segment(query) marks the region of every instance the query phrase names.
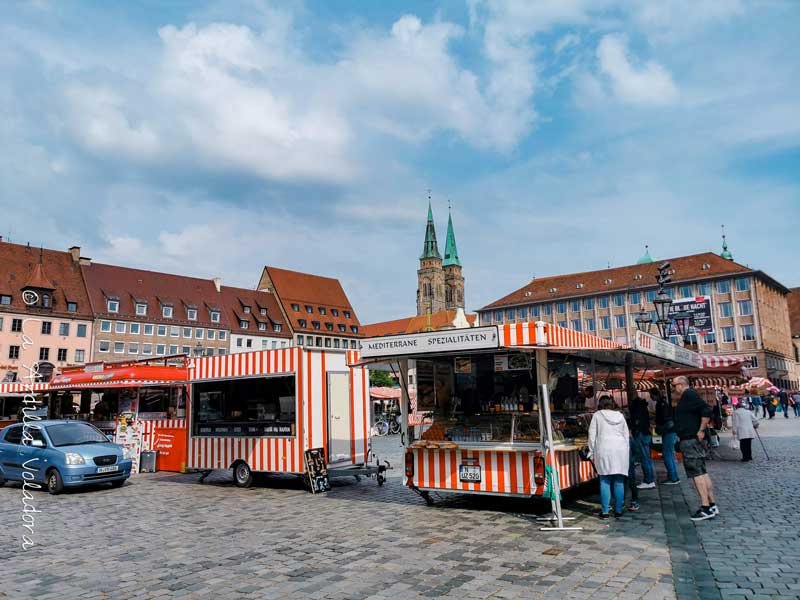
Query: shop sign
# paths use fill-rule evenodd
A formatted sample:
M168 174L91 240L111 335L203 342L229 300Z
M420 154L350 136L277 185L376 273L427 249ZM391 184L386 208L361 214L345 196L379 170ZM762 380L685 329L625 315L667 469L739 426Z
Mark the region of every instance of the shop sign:
M378 337L366 339L361 342L361 358L371 358L445 352L493 349L498 347L498 329L494 326L455 329L404 335Z
M511 371L516 370L529 370L531 367L531 358L529 354L525 353L516 353L514 354L499 354L495 355L495 372Z
M669 317L674 318L675 314L679 312L685 312L689 313L691 319L690 324L695 330L697 334L705 334L714 333L712 315L711 296L699 296L692 298L683 298L674 300L669 309Z
M634 341L634 349L646 354L649 354L664 359L692 367L701 367L701 362L700 357L697 353L641 331L636 331Z

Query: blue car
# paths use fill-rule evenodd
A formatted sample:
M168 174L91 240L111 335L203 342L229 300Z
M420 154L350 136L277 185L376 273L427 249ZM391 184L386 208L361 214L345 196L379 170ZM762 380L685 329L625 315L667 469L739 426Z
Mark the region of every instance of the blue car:
M51 494L58 494L65 488L108 482L113 487L120 487L130 475L132 461L125 458L121 447L113 443L98 429L87 422L70 420L46 420L8 426L0 431L0 487L7 481L35 482L46 487Z

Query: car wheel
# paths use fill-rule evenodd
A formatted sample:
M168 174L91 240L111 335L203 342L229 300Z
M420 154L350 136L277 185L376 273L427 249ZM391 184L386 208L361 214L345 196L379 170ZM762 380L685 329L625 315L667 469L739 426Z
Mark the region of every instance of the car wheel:
M248 464L244 462L240 462L233 467L234 476L234 482L237 487L248 488L252 485L253 477L252 472Z
M53 495L57 495L63 491L63 480L59 472L55 469L51 469L47 475L47 488L49 493Z
M124 478L123 480L117 480L110 482L112 488L119 488L123 486L125 482Z
M6 480L1 474L0 476L0 487L3 487L6 482Z

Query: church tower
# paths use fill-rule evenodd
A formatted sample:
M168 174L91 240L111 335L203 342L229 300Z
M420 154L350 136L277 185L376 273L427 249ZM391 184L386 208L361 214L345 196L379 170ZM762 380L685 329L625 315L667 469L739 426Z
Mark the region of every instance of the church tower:
M431 205L429 196L429 206L423 251L420 257L420 265L418 271L417 312L418 316L445 310L445 277L442 265L442 258L438 248Z
M464 278L462 274L462 266L459 260L451 213L448 216L448 226L444 259L443 264L445 283L445 299L446 309L450 310L460 308L464 309Z

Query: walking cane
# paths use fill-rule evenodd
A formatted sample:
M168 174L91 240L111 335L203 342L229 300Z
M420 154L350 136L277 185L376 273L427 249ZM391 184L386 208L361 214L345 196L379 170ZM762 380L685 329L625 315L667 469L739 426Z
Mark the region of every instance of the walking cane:
M758 432L758 429L754 429L755 433L759 440L765 453L766 458L770 461L770 458L767 452L764 444Z

